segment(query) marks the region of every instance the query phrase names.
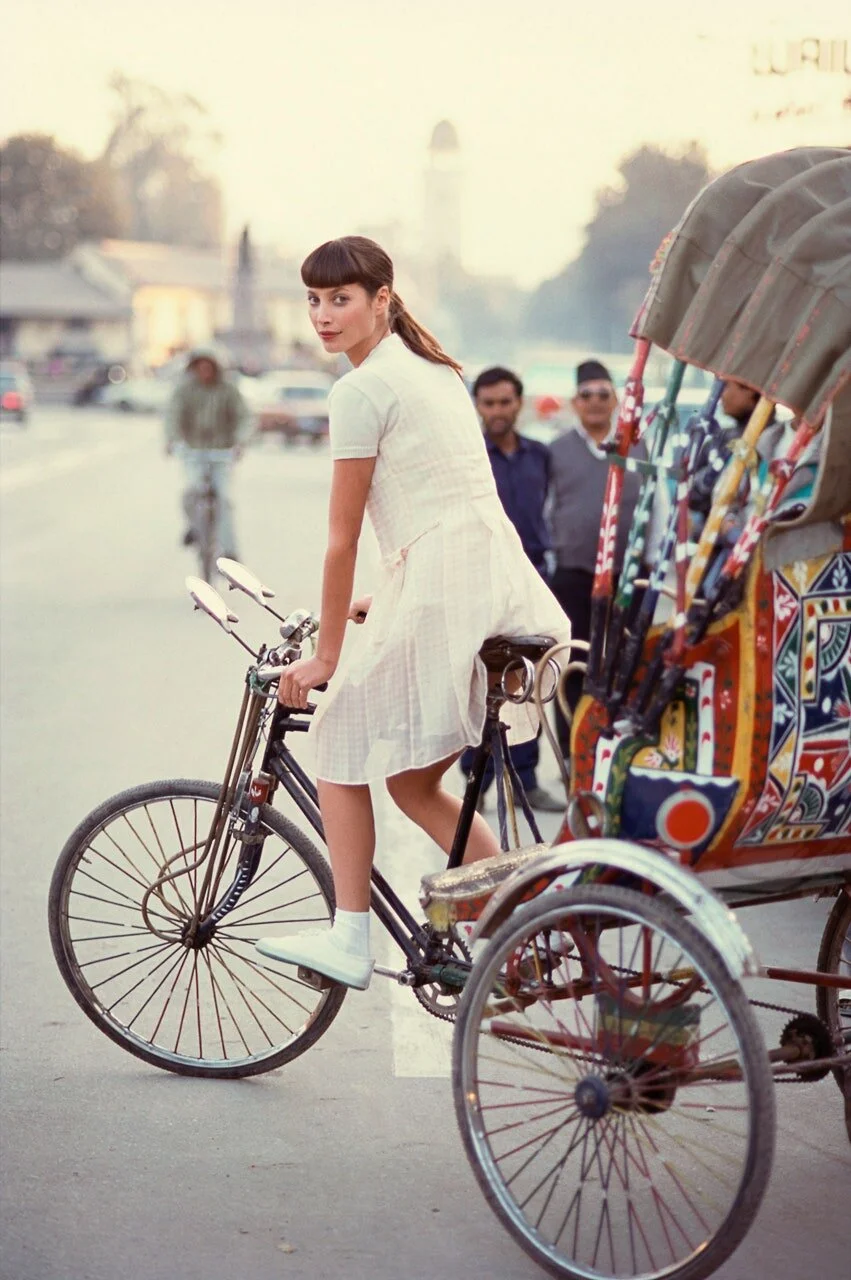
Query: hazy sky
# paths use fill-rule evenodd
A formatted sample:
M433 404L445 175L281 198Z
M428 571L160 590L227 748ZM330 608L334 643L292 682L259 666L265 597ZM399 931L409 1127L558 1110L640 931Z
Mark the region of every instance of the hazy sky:
M102 147L111 123L107 79L115 70L203 100L225 139L215 166L224 184L231 229L250 219L255 235L299 256L327 237L400 219L416 235L421 218L422 176L430 130L444 116L456 123L465 164L463 254L468 267L536 283L575 255L598 188L614 180L619 158L643 141L674 146L698 137L718 167L802 141L849 142L851 114L845 113L844 136L837 137L838 113L816 112L784 127L753 124L753 111L785 103L795 93L809 101L841 100L841 76L754 77L750 72L751 41L803 37L851 40L848 0L820 0L807 8L795 0L713 0L708 6L662 0L643 5L617 0L247 0L12 0L3 17L2 132L44 131L92 156Z

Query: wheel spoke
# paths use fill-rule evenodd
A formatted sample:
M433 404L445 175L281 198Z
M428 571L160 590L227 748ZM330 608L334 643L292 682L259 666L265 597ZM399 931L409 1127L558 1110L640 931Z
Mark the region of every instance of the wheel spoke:
M155 866L156 872L152 879L157 880L166 870L166 859L163 855L162 861L158 863L153 853L137 831L132 822L130 816L125 814L124 820L140 844L148 854ZM180 906L185 913L190 909L182 894L176 879L172 879L168 882L180 901ZM156 837L161 854L163 853L162 847L156 832L150 813L149 807L145 805L145 813ZM143 879L143 874L128 855L125 855ZM184 856L188 856L190 850L181 849Z
M82 897L101 902L119 909L131 910L141 916L139 895L135 898L126 893L120 892L116 887L101 880L88 871L79 868L79 875L85 880L90 880L106 891L114 894L115 898L105 898L85 892L76 888L71 889L69 897ZM159 915L155 918L172 922L168 916ZM149 911L149 914L153 917L155 913Z
M270 970L251 958L239 955L229 946L223 945L217 949L239 959L253 972L262 976L264 982L293 1003L304 1013L310 1013L310 1008L297 999L283 983L284 980L280 978ZM309 991L315 990L307 984L299 980L292 985L297 985ZM289 1031L291 1030L286 1023L280 1020L282 1025Z

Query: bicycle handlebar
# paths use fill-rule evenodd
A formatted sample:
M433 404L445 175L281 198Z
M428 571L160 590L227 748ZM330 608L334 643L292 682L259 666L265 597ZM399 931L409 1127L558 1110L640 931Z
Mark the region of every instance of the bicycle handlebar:
M287 669L287 665L267 664L261 664L255 669L257 678L264 682L271 682L279 678ZM322 692L327 690L328 686L328 681L313 687L315 692Z

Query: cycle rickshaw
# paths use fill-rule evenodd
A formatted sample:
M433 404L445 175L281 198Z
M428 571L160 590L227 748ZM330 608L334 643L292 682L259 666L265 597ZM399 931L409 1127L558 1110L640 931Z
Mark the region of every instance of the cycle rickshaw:
M851 1109L851 356L851 155L822 147L786 153L734 169L701 193L669 240L636 325L636 353L616 432L600 538L590 647L561 653L562 678L582 662L586 689L573 725L568 805L558 841L519 848L500 707L506 698L543 700L553 692L554 646L543 636L497 637L482 649L482 661L497 676L447 870L422 881L423 921L374 870L372 908L403 954L399 970L375 969L403 984L435 1016L454 1019L453 1088L461 1134L474 1172L500 1220L534 1259L556 1277L698 1280L711 1274L739 1244L759 1207L774 1153L774 1081L835 1078ZM269 590L242 566L220 560L221 574L280 621L281 643L255 652L234 629L238 619L208 584L191 580L192 599L252 654L224 782L177 780L145 784L105 801L70 836L55 870L48 907L58 967L83 1011L110 1039L151 1064L187 1075L237 1077L278 1068L312 1045L335 1017L346 993L318 975L263 963L252 943L261 934L331 917L334 892L327 865L312 841L269 803L281 787L321 837L315 788L286 743L309 724L309 714L276 705L276 678L319 625L310 613L276 614ZM761 969L733 909L817 894L835 897L814 972ZM649 457L622 572L615 583L611 556L621 480L642 416L641 377L652 342L675 358L666 393L648 430ZM815 1010L791 1010L777 1046L768 1051L749 999L755 977L774 977L815 987ZM460 864L486 761L495 754L504 855L467 869ZM741 440L724 439L714 414L724 377L751 383L762 397ZM681 426L675 400L687 362L716 373L705 410ZM795 413L791 442L772 458L758 454L776 403Z
M432 877L425 886L426 911L444 928L475 920L474 939L485 940L461 1000L454 1045L455 1106L468 1155L489 1203L520 1244L556 1277L701 1277L711 1274L741 1241L759 1206L774 1152L774 1081L836 1077L851 1139L851 154L845 149L795 150L741 166L705 188L670 237L635 325L636 353L613 446L598 552L584 690L572 729L570 799L560 838L546 855L535 852L505 879L474 867ZM814 971L760 967L733 909L819 894L835 898ZM675 357L668 387L647 436L650 455L619 581L613 579L613 548L622 475L641 420L641 374L652 341ZM743 983L759 975L813 987L815 1009L791 1010L776 1047L766 1048L752 1005ZM714 415L726 377L744 381L762 394L741 439L725 438ZM674 401L687 362L717 375L707 405L684 426L677 424ZM668 484L672 494L651 547L654 490ZM796 415L783 433L773 419L776 404ZM759 450L769 432L775 451Z

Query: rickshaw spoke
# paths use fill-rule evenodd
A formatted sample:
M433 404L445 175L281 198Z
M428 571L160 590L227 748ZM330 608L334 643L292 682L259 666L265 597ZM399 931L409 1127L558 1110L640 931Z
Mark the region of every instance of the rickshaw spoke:
M594 1251L592 1258L592 1264L596 1267L604 1220L606 1224L609 1247L609 1253L611 1266L614 1272L617 1266L614 1255L614 1244L612 1236L609 1212L608 1200L604 1199L602 1203Z
M637 1272L639 1266L634 1241L634 1231L637 1230L643 1243L645 1252L650 1261L650 1265L657 1270L657 1265L653 1251L642 1226L640 1217L631 1199L629 1199L627 1207L627 1217L629 1229L631 1249L633 1261L633 1269Z
M567 1103L562 1103L547 1112L529 1115L490 1130L491 1138L515 1129L537 1123L563 1112ZM571 1117L564 1117L565 1121Z
M520 1206L522 1209L529 1202L556 1172L561 1170L572 1152L581 1143L586 1143L588 1135L588 1125L572 1139L564 1154L558 1157L550 1169L531 1190ZM507 1182L508 1186L528 1168L534 1160L564 1126L561 1126L557 1129L552 1130L541 1149L526 1160Z
M520 1152L524 1151L534 1143L541 1142L541 1146L527 1158L521 1166L507 1179L508 1186L533 1162L554 1139L557 1134L561 1133L570 1125L574 1123L577 1117L575 1115L566 1117L562 1122L502 1153L496 1159L501 1163Z

